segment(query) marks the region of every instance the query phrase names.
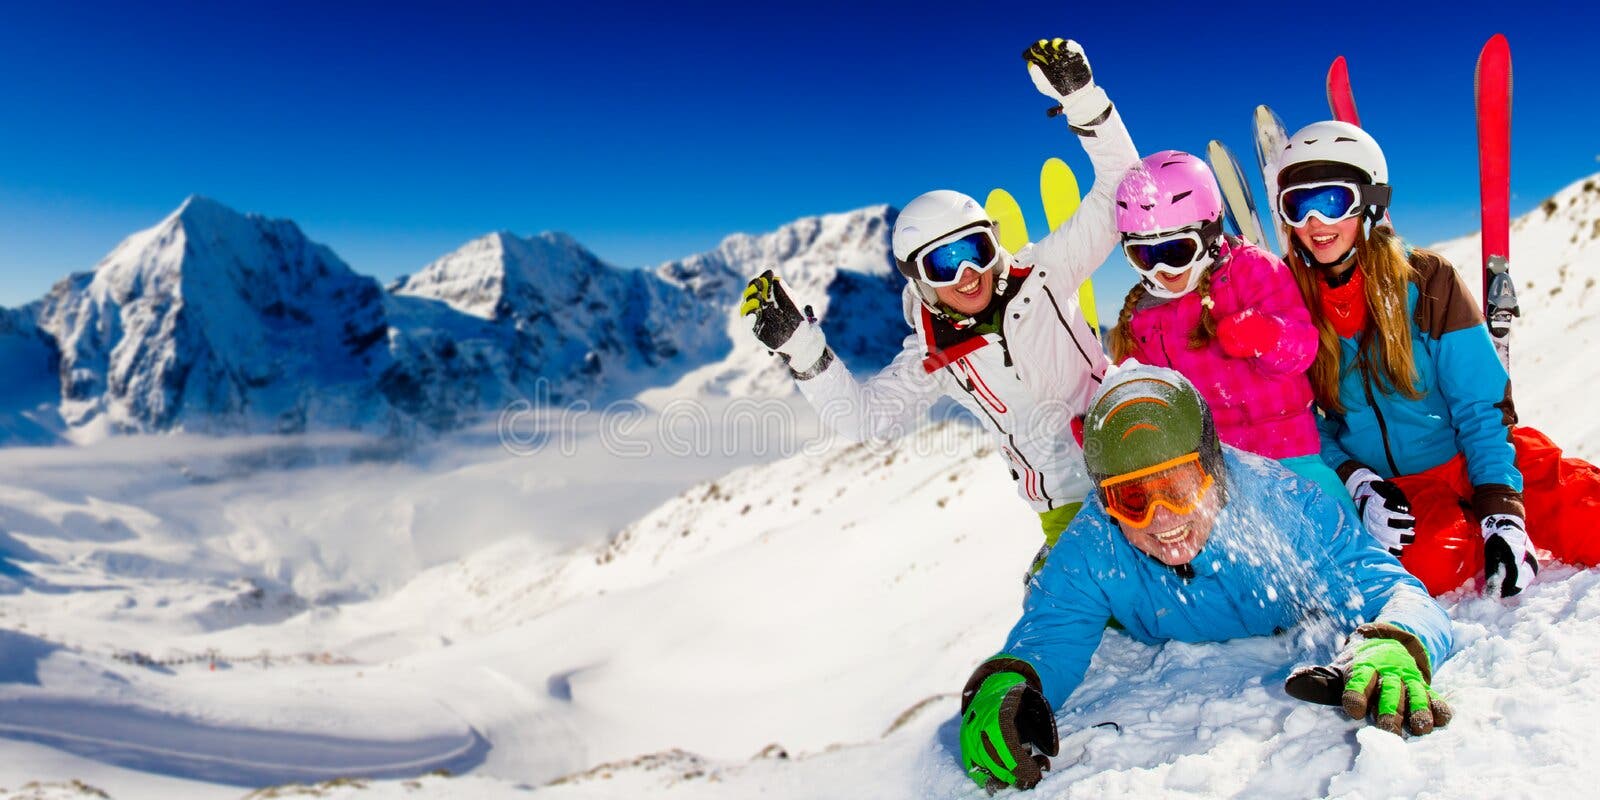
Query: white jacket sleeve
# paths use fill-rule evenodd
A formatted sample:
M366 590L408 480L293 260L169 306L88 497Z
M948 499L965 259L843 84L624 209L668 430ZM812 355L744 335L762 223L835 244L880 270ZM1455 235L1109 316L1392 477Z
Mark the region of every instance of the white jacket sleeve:
M810 379L796 381L800 391L816 410L824 424L840 436L854 442L894 439L916 430L931 406L942 393L936 377L925 372L917 337L915 332L906 338L903 349L884 369L864 383L858 383L843 362L836 358L821 373Z
M1079 138L1093 165L1095 178L1089 193L1084 197L1077 212L1066 222L1035 245L1030 261L1046 269L1045 284L1060 293L1074 292L1109 256L1119 241L1115 218L1115 195L1117 187L1127 170L1138 163L1139 157L1130 136L1117 111L1113 106L1104 119L1095 124L1077 126L1092 135L1079 134Z

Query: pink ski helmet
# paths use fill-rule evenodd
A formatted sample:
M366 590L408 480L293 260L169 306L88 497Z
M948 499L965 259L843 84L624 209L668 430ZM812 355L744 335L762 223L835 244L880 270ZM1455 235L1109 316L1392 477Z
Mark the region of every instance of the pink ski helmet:
M1124 234L1147 234L1170 231L1219 220L1223 211L1223 201L1215 177L1206 163L1193 155L1179 151L1167 150L1146 157L1123 177L1116 192L1116 218L1118 231Z

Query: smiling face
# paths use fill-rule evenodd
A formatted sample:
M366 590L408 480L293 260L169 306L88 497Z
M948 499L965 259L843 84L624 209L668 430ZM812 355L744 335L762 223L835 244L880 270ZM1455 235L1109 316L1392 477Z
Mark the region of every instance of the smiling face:
M994 280L994 268L981 273L968 268L964 268L957 284L935 288L937 299L946 307L963 315L971 316L980 312L987 308L993 296Z
M1164 289L1171 293L1182 293L1189 287L1190 271L1186 270L1175 275L1164 270L1157 270L1155 274L1156 279Z
M1293 231L1297 240L1315 259L1318 263L1331 265L1356 246L1363 219L1359 216L1344 219L1334 224L1328 224L1314 216L1309 218L1304 226Z
M1207 542L1217 514L1220 509L1217 489L1213 486L1191 512L1179 515L1163 505L1158 505L1150 522L1146 527L1137 528L1121 520L1117 521L1126 539L1136 548L1169 566L1177 566L1189 563L1198 555Z

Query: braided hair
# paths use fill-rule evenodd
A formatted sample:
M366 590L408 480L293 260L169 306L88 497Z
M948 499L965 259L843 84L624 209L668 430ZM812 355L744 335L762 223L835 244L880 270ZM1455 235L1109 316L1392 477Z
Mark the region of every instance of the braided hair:
M1195 290L1200 300L1201 309L1198 322L1188 339L1188 347L1193 350L1205 349L1217 335L1217 324L1212 310L1214 303L1211 297L1211 287L1215 272L1225 260L1218 256L1214 256L1211 264L1205 268Z
M1141 279L1127 294L1116 325L1109 333L1112 361L1119 363L1132 356L1137 347L1132 334L1130 323L1133 312L1148 293L1145 285Z

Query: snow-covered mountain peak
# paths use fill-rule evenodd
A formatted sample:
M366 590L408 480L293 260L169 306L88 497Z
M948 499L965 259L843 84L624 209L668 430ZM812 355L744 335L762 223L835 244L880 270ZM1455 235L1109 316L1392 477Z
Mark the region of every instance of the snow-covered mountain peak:
M226 224L232 221L245 219L245 215L210 197L198 194L190 194L168 218L180 218L193 224Z
M120 303L136 294L201 297L197 290L215 288L198 284L221 280L258 293L263 290L276 292L275 300L288 301L308 283L332 274L353 276L351 269L328 248L310 241L293 221L240 213L222 203L200 195L192 195L155 226L128 236L94 267L94 283ZM258 274L257 269L268 262L278 267L272 275Z
M549 232L526 238L502 231L479 237L398 282L394 288L396 294L431 298L443 301L461 312L487 320L503 319L515 314L518 294L566 294L566 288L582 284L589 274L617 269L605 264L568 234Z
M61 281L39 305L37 324L59 346L64 422L77 428L98 420L109 430L170 428L300 430L313 418L343 427L362 417L369 400L340 396L337 386L360 382L371 364L371 349L386 333L381 290L373 279L359 276L326 247L310 241L292 221L241 214L213 200L193 195L157 225L126 238L88 274Z
M768 266L776 269L793 286L822 294L840 269L865 275L880 275L895 272L889 238L898 210L888 205L876 205L841 213L804 217L765 234L736 233L727 237L712 251L661 265L656 272L664 278L683 285L703 299L724 300L737 294L746 280Z

